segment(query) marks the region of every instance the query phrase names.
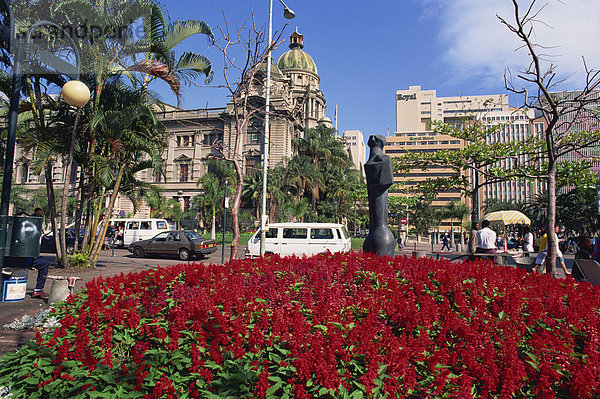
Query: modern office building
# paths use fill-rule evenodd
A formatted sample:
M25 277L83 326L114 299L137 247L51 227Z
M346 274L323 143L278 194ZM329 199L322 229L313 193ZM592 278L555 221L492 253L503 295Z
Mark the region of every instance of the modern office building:
M363 133L359 130L344 130L342 136L345 142L348 153L357 170L361 173L361 176L364 176L364 165L366 161L366 146L364 140Z
M584 100L582 100L582 91L565 91L552 93L562 104L562 115L554 130L555 136L559 138L569 131L596 131L600 129L600 91L594 91L586 95ZM591 161L593 165L592 170L595 175L600 177L600 144L596 143L595 145L573 151L561 157L560 160L576 161L581 160ZM586 105L580 109L581 101L585 101ZM541 118L541 113L538 111L536 115Z
M487 143L501 142L522 139L543 130L543 121L538 120L532 110L523 110L509 106L507 94L498 95L438 97L435 90L421 90L421 86L412 86L407 90L396 91L396 130L394 136L387 138L388 144L384 151L394 158L408 152L432 152L442 150L458 150L464 147L465 141L433 131L434 124L438 122L460 127L476 122L486 127L499 126L495 133L485 138ZM512 181L487 185L479 193L480 205L488 198L496 198L503 201L516 200L525 200L539 190L539 184L534 184L523 181ZM442 166L425 171L413 169L407 177L396 175L395 180L409 186L414 185L421 181L438 177L445 177L455 174L454 170ZM441 207L451 201L462 201L469 204L468 199L462 198L459 189L454 189L439 193L432 205ZM506 160L495 166L510 168L510 160ZM395 195L405 195L400 189ZM473 180L472 172L468 177Z
M233 103L221 108L187 110L168 105L154 112L169 132L168 147L163 156L165 175L154 175L148 170L139 173L139 179L155 184L164 189L163 196L179 200L184 211L190 208L192 197L203 194L202 187L197 184L198 179L208 171L204 160L211 155L218 156L218 150L226 151L235 148L234 140L240 140L240 152L237 156L242 159L244 171L248 174L261 163L264 134L264 114L260 113L247 124L240 135L236 134ZM305 128L314 128L320 121L325 120L325 98L319 87L320 80L315 62L303 49L303 36L295 31L290 37L289 50L280 56L276 64L272 64L271 81L269 167L281 164L295 153L293 138L302 136ZM15 181L30 189L44 186L44 177L34 173L33 162L36 151L26 152L17 147L15 158ZM264 106L266 67L261 64L251 95L254 106ZM114 215L132 215L134 210L132 203L124 196L119 196L113 211ZM58 184L63 184L62 158L56 157L53 169L53 180ZM143 205L136 215L148 216L150 209ZM77 168L73 168L72 181L73 186L77 180Z

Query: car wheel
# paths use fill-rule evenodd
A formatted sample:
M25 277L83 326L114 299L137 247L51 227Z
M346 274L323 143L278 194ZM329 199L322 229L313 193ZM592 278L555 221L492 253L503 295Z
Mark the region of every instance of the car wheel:
M74 245L72 244L68 244L66 248L66 252L68 255L72 255L74 252Z
M190 253L188 249L184 248L183 248L179 250L179 259L185 261L189 259L190 257Z
M133 251L133 256L137 258L141 258L145 256L144 250L140 247L135 247Z

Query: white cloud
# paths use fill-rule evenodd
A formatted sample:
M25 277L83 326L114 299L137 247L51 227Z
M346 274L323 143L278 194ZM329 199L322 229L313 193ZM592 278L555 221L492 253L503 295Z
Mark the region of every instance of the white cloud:
M439 39L445 46L444 62L448 63L458 80L478 78L484 83L502 79L505 68L509 68L514 75L529 65L530 61L526 50L518 40L497 18L497 14L506 19L509 23L514 21L514 12L511 0L425 0L425 15L430 17L435 11L435 16ZM597 44L600 40L600 7L597 0L539 0L535 9L540 11L537 20L533 25L535 34L534 41L545 48L538 48L538 54L545 54L545 67L552 63L558 66L557 72L560 78L568 78L563 88L577 89L583 85L585 74L582 56L590 69L600 69L600 53L597 48ZM523 13L531 1L520 0L520 8Z

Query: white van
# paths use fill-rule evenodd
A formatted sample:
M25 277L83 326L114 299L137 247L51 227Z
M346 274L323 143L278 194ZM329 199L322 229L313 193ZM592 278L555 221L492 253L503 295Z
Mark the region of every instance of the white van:
M305 255L309 256L329 251L332 252L346 252L351 250L351 241L350 236L345 226L341 224L325 223L274 223L268 225L268 230L265 241L265 254L278 254L282 256L294 255L299 256ZM260 229L249 239L246 251L246 257L256 257L260 256Z
M165 219L149 218L115 218L110 220L110 224L116 227L121 225L123 228L123 245L127 246L133 242L152 238L158 234L164 231L170 230L170 227L168 223Z

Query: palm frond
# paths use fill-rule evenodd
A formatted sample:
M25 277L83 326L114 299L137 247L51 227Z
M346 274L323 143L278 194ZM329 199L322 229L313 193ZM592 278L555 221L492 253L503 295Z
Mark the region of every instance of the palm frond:
M194 80L201 74L206 76L205 82L209 84L213 76L212 65L209 59L204 56L203 55L191 52L185 52L179 59L174 69L184 80L188 84L193 80Z
M181 93L180 91L181 85L178 77L172 73L166 64L155 60L145 60L129 67L127 70L145 73L158 78L164 81L170 86L171 90L176 96L179 104L181 100Z
M171 50L182 41L194 35L203 34L208 36L209 40L214 41L214 36L212 30L205 22L197 20L185 20L183 21L175 21L170 24L165 37L164 42L166 47Z
M156 4L153 4L151 13L143 17L143 23L145 35L150 41L155 42L161 41L164 37L165 33L165 24L164 14L160 8L160 6Z

